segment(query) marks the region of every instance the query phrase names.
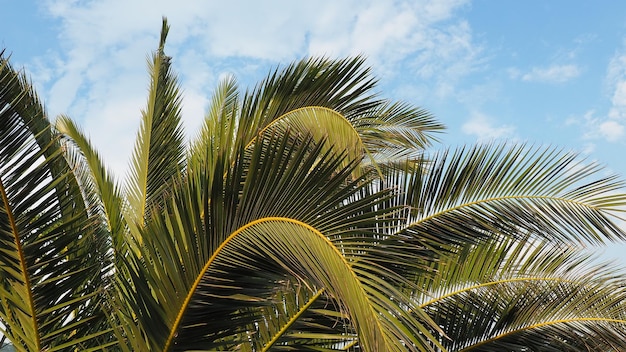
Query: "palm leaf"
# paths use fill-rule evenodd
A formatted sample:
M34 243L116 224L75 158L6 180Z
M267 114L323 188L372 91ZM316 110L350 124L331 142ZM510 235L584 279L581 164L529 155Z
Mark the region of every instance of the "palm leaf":
M409 344L411 350L426 350L429 329L423 327L424 322L405 314L399 302L410 304L408 298L390 285L381 286L374 283L375 275L393 277L395 273L366 261L356 263L357 249L375 246L379 239L374 223L377 216L387 214L388 210L377 210L377 205L389 197L388 193L368 194L364 188L364 179L345 182L354 165L341 169L342 158L324 152L325 147L306 138L281 133L268 135L250 149L242 149L233 166L216 163L229 171L213 171L215 175L224 174L225 178L213 178L213 185L208 185L201 175L189 174L185 186L178 190L171 201L166 201L162 212L155 213L137 235L141 237L140 255L129 267L137 277L133 293L128 294L129 303L140 319L140 326L150 326L148 342L156 349L173 348L228 348L245 343L246 329L260 318L260 314L276 295L276 283L284 280L285 275L294 275L306 281L312 287L325 288L349 318L351 328L359 332L359 344L364 348L380 346L394 350L400 349L399 340ZM217 315L230 317L231 326L205 319ZM333 286L346 274L352 283L340 289ZM293 258L305 256L301 263L294 267ZM379 328L372 333L368 322L374 322ZM348 289L356 302L348 302ZM225 286L218 283L222 281L231 283ZM295 236L301 240L286 240ZM352 201L351 197L364 199ZM177 279L159 280L164 277Z
M260 314L261 318L258 323L252 325L247 328L251 333L251 342L249 346L244 343L241 348L247 347L251 350L267 351L272 350L328 350L341 350L349 344L358 342L358 338L347 316L341 312L339 304L330 297L324 289L314 291L307 285L294 278L285 280L285 285L279 288L269 304L260 309L264 309Z
M199 170L203 168L207 170L213 170L217 161L216 155L228 155L229 159L234 155L233 141L237 120L237 115L239 107L239 94L237 90L237 82L232 76L221 81L214 93L200 133L191 144L191 149L188 157L189 163L189 167L193 170ZM233 154L223 154L224 149L233 153ZM212 175L206 175L211 179Z
M415 108L405 103L397 102L383 101L380 105L358 117L353 117L351 121L376 162L385 163L392 161L416 160L421 158L425 150L438 140L436 134L441 132L446 128L434 119L426 110Z
M51 128L43 110L26 79L14 71L5 58L0 57L0 246L0 274L2 281L0 288L0 319L4 333L18 351L60 350L71 347L78 348L111 343L111 333L102 310L103 296L101 291L107 284L102 275L107 266L106 241L98 236L97 227L92 224L85 211L85 203ZM81 339L71 339L78 334Z
M623 327L626 312L621 305L624 293L617 280L617 270L596 265L590 266L593 261L579 249L543 240L518 240L505 237L500 237L462 248L433 263L433 275L420 277L418 285L425 290L415 292L415 298L429 315L443 328L448 339L441 342L450 351L490 351L503 349L517 351L536 348L541 350L576 351L575 345L583 344L587 341L596 341L594 350L610 350L605 343L624 338ZM605 326L597 331L593 331L594 327Z
M304 135L310 134L316 140L321 141L325 139L334 141L333 145L328 145L328 147L347 152L347 163L351 160L359 160L371 154L364 144L359 133L350 122L342 115L336 111L328 108L317 106L311 106L292 110L272 121L272 123L264 127L259 133L260 136L269 129L286 131L288 129ZM256 139L248 142L247 148L256 141ZM375 160L370 161L375 165ZM361 169L358 174L362 174ZM344 168L347 164L342 165Z
M435 121L426 111L413 108L405 104L376 99L372 91L377 82L370 77L369 69L364 68L364 60L358 57L353 59L336 60L318 59L303 60L274 73L252 92L245 95L242 104L239 140L248 145L254 141L257 135L266 129L278 125L291 128L320 137L322 136L341 144L360 158L366 157L367 163L376 167L380 163L403 159L407 157L418 158L425 147L430 145L436 139L434 134L443 130L443 126Z
M625 312L621 304L624 298L623 288L605 273L596 273L595 278L577 277L570 273L559 278L548 275L544 277L520 278L516 280L499 280L469 287L432 304L427 309L442 326L453 340L443 342L450 351L487 351L505 349L519 351L527 349L536 349L558 351L578 351L580 347L585 345L592 350L614 350L624 339ZM463 325L458 324L458 319L463 315Z
M482 238L491 234L505 233L514 237L529 234L563 242L601 243L606 240L626 239L626 233L615 224L626 200L626 195L618 192L624 183L614 176L597 176L603 168L593 164L586 165L573 154L549 149L529 148L522 146L507 147L503 146L474 147L468 150L459 150L451 154L447 152L436 155L428 162L425 173L414 168L411 175L404 176L401 188L407 191L406 200L413 208L412 224L405 231L416 238L444 238L461 243Z
M134 150L128 182L129 216L141 225L148 204L157 199L160 193L170 183L171 178L183 170L185 157L184 135L181 125L181 94L177 85L177 80L171 69L171 58L165 55L164 47L169 28L167 21L163 19L159 48L153 55L149 67L151 78L147 107L142 113L141 124Z
M77 177L81 182L81 188L85 194L85 198L89 200L89 209L102 216L102 220L111 235L116 251L120 252L125 240L125 225L123 215L124 203L120 188L115 181L111 172L107 170L99 154L94 148L91 143L74 121L65 116L59 116L56 121L55 128L63 135L65 142L66 159L72 161L72 169Z

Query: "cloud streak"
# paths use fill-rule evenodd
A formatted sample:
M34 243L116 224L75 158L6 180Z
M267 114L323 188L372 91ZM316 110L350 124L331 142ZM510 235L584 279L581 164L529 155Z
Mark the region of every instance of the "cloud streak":
M496 140L501 140L515 138L515 127L510 125L496 125L493 120L484 114L475 112L472 115L470 119L462 125L462 130L464 134L475 136L479 142L490 142Z
M608 88L610 101L610 107L607 114L603 116L594 116L594 111L587 112L583 118L584 122L583 126L585 130L583 137L589 140L595 140L600 139L611 143L624 142L626 135L626 40L625 38L624 48L613 56L608 65L605 80Z
M571 64L565 65L553 65L546 67L535 67L531 69L531 71L521 76L521 80L528 82L551 83L565 83L579 76L580 74L580 70L578 66Z

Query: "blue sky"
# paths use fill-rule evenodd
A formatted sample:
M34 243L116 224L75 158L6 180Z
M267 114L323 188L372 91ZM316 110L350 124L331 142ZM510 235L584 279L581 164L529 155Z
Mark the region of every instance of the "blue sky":
M188 133L193 134L201 120L213 88L223 75L234 74L244 87L255 83L271 68L308 55L344 56L364 53L380 81L380 89L386 97L404 100L427 109L449 127L441 146L505 140L536 145L558 146L581 153L590 160L606 165L607 171L626 175L623 152L626 141L626 2L612 1L597 2L564 0L520 1L419 0L415 1L369 0L265 1L58 0L0 0L0 48L6 47L16 67L25 67L52 117L64 113L79 121L118 176L123 178L148 87L145 64L147 56L157 45L162 16L167 16L172 27L166 50L173 58L185 94L184 117ZM626 244L605 249L605 257L618 257L626 264Z

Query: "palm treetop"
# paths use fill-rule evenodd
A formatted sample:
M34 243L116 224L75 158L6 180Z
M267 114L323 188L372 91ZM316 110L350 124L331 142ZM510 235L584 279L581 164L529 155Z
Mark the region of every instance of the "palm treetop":
M68 116L58 116L52 124L25 74L15 70L4 53L0 56L0 331L16 351L286 351L622 351L626 340L624 270L586 255L585 246L626 240L626 232L620 227L626 202L623 180L571 153L554 148L509 144L495 144L430 150L445 127L427 111L406 103L382 98L364 58L307 58L274 70L254 88L242 91L232 76L217 85L200 131L186 144L181 115L183 100L172 58L165 53L169 25L164 18L159 44L148 61L149 90L126 180L116 181L81 128Z

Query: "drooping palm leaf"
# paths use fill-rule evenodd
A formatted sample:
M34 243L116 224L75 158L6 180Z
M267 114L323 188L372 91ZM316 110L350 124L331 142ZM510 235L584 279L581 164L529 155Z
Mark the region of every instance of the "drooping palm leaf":
M370 75L369 69L364 68L364 59L357 57L353 59L339 60L315 59L303 60L280 71L276 71L252 92L245 95L241 110L241 118L238 139L247 144L251 144L259 133L268 128L281 125L314 135L322 136L348 147L351 153L358 153L358 158L365 158L368 164L376 168L377 164L410 157L415 158L419 157L424 148L437 138L433 135L445 128L433 119L426 111L412 108L405 104L378 99L372 91L376 82Z
M424 289L415 291L426 310L444 330L451 340L442 340L449 350L460 350L474 346L478 351L507 350L523 351L528 348L548 348L570 350L565 340L575 344L588 339L597 339L599 344L617 341L624 312L621 305L622 295L617 287L602 292L601 287L611 287L611 279L596 281L594 290L585 290L590 281L587 276L572 276L571 272L583 259L571 260L571 249L563 246L588 242L594 243L624 238L624 232L616 224L624 203L624 195L616 192L622 184L616 177L596 176L601 169L595 165L586 165L577 160L575 155L534 148L500 146L496 147L480 147L437 156L421 167L390 173L387 182L400 185L404 192L400 201L412 205L412 214L406 227L399 231L412 241L432 250L433 259L429 275L416 275L417 286ZM607 297L605 308L586 307L581 302L596 300L603 296ZM525 313L517 320L504 322L510 309ZM595 323L609 325L597 331L606 331L606 336L594 331ZM523 244L530 239L534 243L543 243L540 248ZM577 332L568 338L564 331L569 330ZM569 303L552 307L552 301ZM545 292L553 292L555 296L548 299ZM605 294L612 291L616 294L610 298Z
M440 262L432 281L424 280L421 285L429 288L416 296L424 308L444 330L450 339L442 341L449 351L488 351L504 349L516 351L535 349L550 351L578 351L583 344L592 350L615 350L615 342L625 338L624 329L626 313L621 303L625 293L617 277L617 269L593 263L589 255L577 248L543 240L518 241L505 238L494 238L489 241L460 250L456 255L452 253Z
M124 245L125 220L122 215L125 204L119 187L110 171L106 168L99 154L94 148L91 143L74 121L65 116L59 116L56 121L55 127L63 135L66 142L65 147L67 158L74 161L72 167L77 178L81 180L81 188L87 199L91 199L89 207L92 211L100 212L103 221L114 243L115 250L119 252Z
M86 214L84 201L52 130L43 109L24 76L14 71L5 58L0 56L0 249L0 275L2 279L0 286L0 318L4 333L18 351L62 350L68 348L85 348L113 343L102 309L103 299L102 289L107 285L103 275L108 265L105 240L99 237L97 229Z
M358 202L345 201L356 193L360 199L363 180L344 183L352 168L338 168L343 159L322 153L324 146L283 134L271 134L251 149L244 149L236 164L221 166L229 169L224 180L215 178L212 186L202 182L190 182L177 194L175 203L166 202L164 213L150 220L142 234L141 258L132 267L138 276L144 275L148 282L144 292L159 292L159 296L132 294L132 305L139 308L139 318L151 326L153 348L185 346L234 346L246 341L237 339L245 328L259 319L259 308L251 309L250 304L264 308L275 294L276 282L291 272L311 284L330 291L345 310L356 330L360 331L359 343L364 347L382 344L391 349L398 349L401 340L413 350L427 349L425 340L430 333L420 322L404 314L398 304L410 304L406 297L392 287L376 285L373 280L374 275L394 276L383 267L374 268L366 263L356 263L356 252L344 257L343 251L352 251L368 242L371 248L378 240L374 221L378 213L383 217L389 210L376 210L376 204L389 197L386 193L372 194ZM347 293L330 286L329 280L343 272L350 273L356 302L351 304ZM259 242L265 235L274 244L265 255L234 245L242 238ZM304 254L316 247L303 240L316 242L319 235L322 247L311 253L311 258L294 267L290 252ZM360 322L370 321L373 316L380 329L372 335L363 332L368 323L359 327ZM245 232L251 225L266 222L277 230ZM223 321L213 324L206 316L228 316L233 325L228 328ZM342 263L342 271L325 267L327 260ZM214 283L223 273L230 284L226 287ZM341 257L334 258L317 257L325 251ZM241 267L236 264L241 256L248 257ZM186 188L194 185L212 188L208 189ZM298 239L279 245L295 235ZM169 330L169 339L163 340L164 332ZM201 307L214 308L218 311L204 311ZM219 268L228 264L228 274ZM173 278L163 282L157 280L164 277ZM189 292L185 298L180 292ZM198 214L206 214L203 220Z
M406 200L413 208L412 224L405 231L416 236L447 237L461 242L501 233L514 236L530 234L562 242L601 243L607 240L618 240L626 238L626 233L615 224L626 202L626 196L618 191L624 184L617 177L600 175L601 166L583 163L573 153L563 153L556 150L502 145L498 146L480 146L451 153L445 152L432 157L425 172L418 171L406 176L401 188L406 190Z

